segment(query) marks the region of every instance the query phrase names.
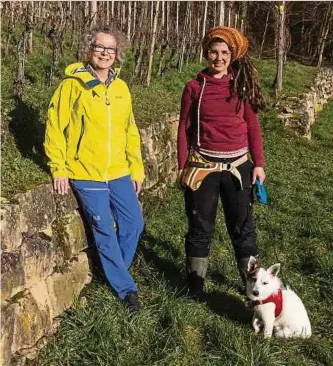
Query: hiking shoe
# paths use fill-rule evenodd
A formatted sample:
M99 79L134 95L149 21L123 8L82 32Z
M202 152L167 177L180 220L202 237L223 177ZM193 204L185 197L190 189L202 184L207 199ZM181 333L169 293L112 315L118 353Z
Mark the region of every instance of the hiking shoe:
M131 292L128 292L123 300L123 301L125 308L130 315L139 311L140 307L138 295L136 292L129 291Z

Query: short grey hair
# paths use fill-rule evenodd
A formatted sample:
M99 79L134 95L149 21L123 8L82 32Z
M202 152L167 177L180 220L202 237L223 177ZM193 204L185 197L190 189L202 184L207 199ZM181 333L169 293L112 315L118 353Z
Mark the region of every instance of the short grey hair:
M91 46L95 41L97 33L103 33L112 35L115 38L117 46L116 55L116 61L122 63L124 59L127 50L129 46L129 42L123 33L117 29L110 26L96 26L87 31L84 37L84 50L83 54L87 61L89 59L89 55L91 51Z

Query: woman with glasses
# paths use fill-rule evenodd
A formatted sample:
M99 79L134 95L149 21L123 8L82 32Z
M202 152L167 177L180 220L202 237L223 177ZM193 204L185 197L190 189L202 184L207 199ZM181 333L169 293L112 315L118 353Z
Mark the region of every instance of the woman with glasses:
M186 269L190 293L194 296L200 297L203 292L204 281L208 265L208 259L219 199L221 199L228 232L232 242L238 266L243 281L249 257L258 255L252 211L252 188L257 178L262 184L265 178L263 155L263 143L257 110L264 105L256 71L246 53L249 41L237 30L229 27L216 27L208 31L202 42L203 51L208 67L201 71L197 77L186 84L182 95L178 139L178 152L179 182L184 189L185 207L188 220L188 231L185 238L186 258ZM249 154L252 161L247 158Z
M49 105L45 141L44 145L49 161L55 191L62 195L67 193L70 184L79 201L87 223L91 230L106 277L110 285L120 298L129 312L139 311L138 290L129 271L143 227L143 219L137 196L139 194L144 177L144 170L141 155L139 133L133 116L131 97L128 87L118 76L114 64L123 60L127 42L121 33L108 27L92 29L86 36L86 61L69 65L65 71L65 77L54 94Z

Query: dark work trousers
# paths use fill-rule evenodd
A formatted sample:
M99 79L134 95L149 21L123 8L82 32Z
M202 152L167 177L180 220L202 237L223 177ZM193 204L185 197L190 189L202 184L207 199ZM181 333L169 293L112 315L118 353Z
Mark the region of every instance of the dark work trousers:
M210 249L212 237L215 227L215 222L219 197L221 198L227 229L230 236L237 260L258 254L258 249L256 243L255 229L253 217L253 206L252 178L253 164L249 161L247 161L237 168L242 176L243 191L241 188L239 180L228 171L210 173L203 181L199 189L195 191L193 191L187 187L184 193L186 214L188 218L189 227L185 242L186 250L187 257L208 257ZM222 161L215 158L214 161Z

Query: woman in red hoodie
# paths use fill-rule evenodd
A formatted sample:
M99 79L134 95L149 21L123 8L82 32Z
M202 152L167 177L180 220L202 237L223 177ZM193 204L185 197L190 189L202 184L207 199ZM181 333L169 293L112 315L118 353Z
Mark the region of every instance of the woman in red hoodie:
M200 72L197 78L188 82L183 90L178 135L178 155L179 181L184 188L185 206L189 227L186 237L186 268L190 294L200 297L203 290L204 280L208 265L208 258L217 210L218 199L221 199L227 227L233 246L239 270L243 280L249 257L258 255L252 211L252 188L257 178L262 184L266 176L263 167L263 143L257 110L264 106L256 69L246 55L248 41L237 29L226 27L217 27L209 30L202 42L204 55L208 62L208 67ZM249 153L252 161L248 160Z

